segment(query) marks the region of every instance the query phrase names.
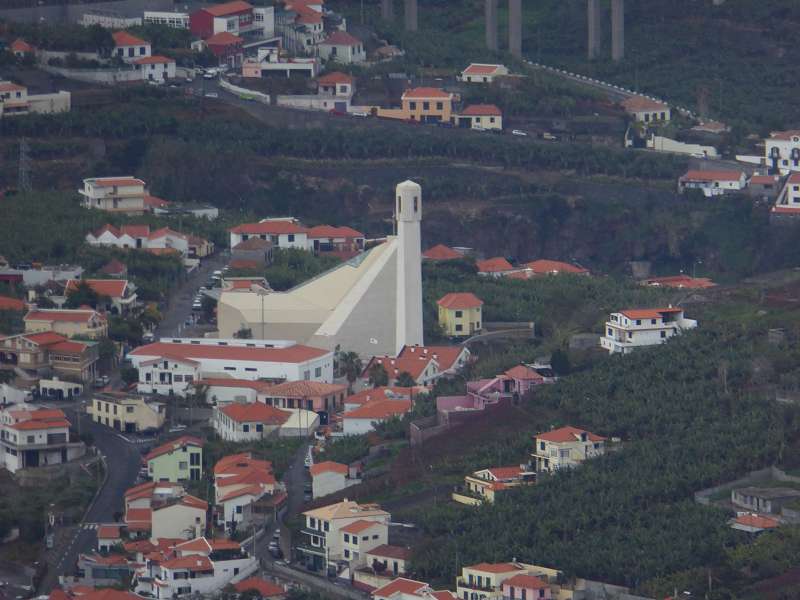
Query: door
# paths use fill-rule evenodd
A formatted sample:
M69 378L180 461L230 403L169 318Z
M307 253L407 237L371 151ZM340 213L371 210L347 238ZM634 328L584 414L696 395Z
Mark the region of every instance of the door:
M347 111L347 103L345 102L341 102L337 101L335 102L334 103L334 109L338 112L346 113Z

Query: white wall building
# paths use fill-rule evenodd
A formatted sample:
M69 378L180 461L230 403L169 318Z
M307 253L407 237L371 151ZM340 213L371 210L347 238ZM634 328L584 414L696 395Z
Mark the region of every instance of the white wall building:
M492 83L496 77L505 76L509 74L509 70L504 65L492 64L472 63L460 74L460 81L467 83Z
M162 25L178 29L189 29L190 18L188 13L163 11L144 11L143 20L145 24L151 24Z
M142 25L142 17L131 17L120 14L113 11L99 10L91 10L83 14L79 22L82 26L89 27L93 25L98 25L104 28L111 29L126 29L130 27Z
M249 223L238 225L230 230L230 248L234 247L240 243L254 237L258 237L272 242L274 248L289 249L287 248L308 249L308 237L306 229L294 218L268 218L255 223Z
M348 465L331 461L323 461L312 465L309 470L312 480L312 494L314 499L338 492L350 485L354 485L360 483L360 479L351 479L349 476L349 469Z
M317 45L317 50L320 58L345 64L356 64L366 62L366 52L362 41L355 37L344 31L335 31L324 40Z
M385 242L288 291L260 295L256 293L223 292L218 305L219 335L228 337L245 325L255 332L263 330L262 337L293 339L301 343L333 350L338 345L356 352L364 357L382 354L396 356L405 345L423 345L420 229L422 214L421 186L411 181L405 181L396 186L397 235L388 237ZM235 246L240 240L232 235L231 240Z
M146 211L145 199L148 195L144 181L130 176L114 177L88 178L83 180L84 188L77 191L83 197L82 204L83 208L97 209L112 212L139 214Z
M0 410L0 466L14 473L20 469L62 464L85 455L85 446L83 442L70 440L70 425L61 409L43 409L27 404L13 404Z
M765 151L763 163L770 168L771 172L780 172L783 176L794 171L800 171L800 130L782 131L772 132L769 137L764 140Z
M175 78L176 72L176 62L172 59L162 56L150 56L137 59L133 62L135 68L141 72L143 80L163 83L169 79Z
M709 171L691 170L679 178L679 191L683 192L689 189L701 189L705 197L710 197L743 190L747 184L746 174L742 171Z
M568 426L537 434L534 439L534 450L531 455L532 459L532 465L536 472L554 472L560 469L575 467L587 459L604 454L605 450L605 438L584 430Z
M151 56L152 50L150 43L125 31L117 31L112 34L115 46L113 52L113 56L120 58L127 63L132 63L136 60L145 57Z
M66 91L44 94L29 94L27 87L7 81L0 80L0 117L9 117L34 113L46 114L64 112L69 112L71 108L71 93Z
M213 339L201 338L163 338L159 342L139 347L128 354L133 366L139 370L138 392L185 395L189 386L199 379L229 376L242 379L307 380L331 383L333 378L333 352L280 340Z
M183 539L190 540L203 535L205 531L208 507L206 502L193 496L186 494L175 500L152 506L152 527L150 541L155 544L160 539Z
M601 340L601 347L612 353L628 353L639 347L661 344L671 337L689 329L697 328L697 321L685 318L683 309L670 307L658 309L631 309L611 314L605 325L605 333Z

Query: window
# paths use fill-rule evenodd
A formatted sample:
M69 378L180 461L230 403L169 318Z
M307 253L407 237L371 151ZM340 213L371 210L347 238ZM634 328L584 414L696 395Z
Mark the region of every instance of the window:
M263 424L257 424L256 427L256 431L259 432L263 432Z
M188 463L185 461L180 461L179 464L179 470L184 470L188 469Z
M250 428L249 424L243 424L242 429L245 433L249 432Z
M245 368L245 371L248 372L255 372L258 370L255 368Z
M200 460L201 456L200 453L194 453L190 455L190 464L193 466L199 466L200 464Z
M310 372L311 371L308 370L304 371L304 380L310 380Z
M228 371L236 371L236 367L229 367L227 366L223 368L225 369L223 370Z
M540 442L539 447L540 445L540 450L544 451L546 449L546 445L545 442Z
M380 537L376 534L372 536L372 539L377 539Z
M329 522L325 521L324 523L323 521L323 530L326 532L328 532L330 528L330 526Z
M321 377L322 373L322 368L320 367L316 367L314 372L314 376L317 377Z
M628 332L627 335L628 339L632 339L633 335L633 332Z
M430 110L430 103L426 101L427 102L423 102L423 110Z
M409 103L409 106L410 110L416 110L417 106L416 107L416 102L413 102L413 101Z
M346 533L344 535L344 541L347 543L349 543L350 539L350 535Z
M31 435L27 436L27 443L29 444L33 444L35 441L35 436Z
M463 330L463 326L460 324L456 324L455 326L455 330L460 332L461 331Z
M353 536L352 540L352 544L357 546L359 541L357 536Z
M437 102L436 105L436 109L440 111L444 110L443 109L443 103L441 102Z
M656 324L656 319L651 319L651 324Z
M640 319L637 319L636 321L636 325L641 325L642 323Z
M176 374L173 379L174 379L175 382L182 382L183 380L183 376L181 375Z
M649 113L645 113L644 116L644 120L645 122L649 122L650 121L650 117Z
M660 337L663 338L667 338L666 331L661 331L660 333Z
M609 337L613 336L613 330L610 328L607 329L607 334Z
M288 241L290 242L294 242L295 240L295 235L293 234L288 234Z
M461 318L463 315L463 311L458 310L456 311L455 312L455 317L457 318Z
M238 505L234 508L236 508L236 514L242 514L243 510L243 506L242 505Z
M133 413L135 409L133 406L127 406L126 409L126 413Z
M345 548L344 553L345 558L349 558L350 556L350 550Z

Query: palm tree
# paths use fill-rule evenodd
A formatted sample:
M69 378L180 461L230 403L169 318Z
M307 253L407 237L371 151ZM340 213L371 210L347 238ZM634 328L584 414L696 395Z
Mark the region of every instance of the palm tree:
M344 374L348 382L348 393L352 393L352 386L363 370L363 364L357 353L351 351L341 353L339 357L339 364L340 372Z

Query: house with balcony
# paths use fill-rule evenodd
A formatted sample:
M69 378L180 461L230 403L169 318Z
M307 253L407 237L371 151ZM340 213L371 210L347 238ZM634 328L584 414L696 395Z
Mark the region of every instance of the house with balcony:
M606 438L585 430L569 426L568 426L537 434L534 438L534 450L531 454L531 464L537 473L546 472L552 473L560 469L571 468L579 465L587 460L604 454Z
M164 403L146 399L145 397L114 391L110 392L95 393L92 400L87 407L87 413L94 422L108 426L125 433L156 432L164 426L166 415L166 407Z
M78 336L94 340L105 339L108 333L108 322L104 315L91 308L73 309L46 309L34 308L26 314L23 319L26 333L34 333L51 331L69 338Z
M697 321L685 318L683 308L669 306L665 308L641 309L629 309L611 314L605 325L605 335L600 338L600 346L612 353L627 354L641 347L656 345L666 342L670 338L683 332L697 327Z
M149 538L152 532L152 513L154 508L178 499L187 494L182 484L165 481L163 482L149 481L130 488L123 493L123 520L129 536L133 538Z
M85 455L85 444L70 433L70 424L63 412L57 409L42 409L25 403L6 405L0 408L0 466L14 474L21 469L63 464Z
M366 53L364 44L361 40L346 32L347 31L336 30L323 40L317 44L317 53L322 60L331 61L346 64L358 64L366 61Z
M97 309L116 315L126 313L138 306L137 301L136 286L125 279L69 279L65 287L66 298L83 284L87 285L98 296Z
M437 378L456 374L463 370L471 360L471 354L468 347L460 345L442 346L432 346L406 345L401 350L397 357L400 359L417 356L430 357L436 361L438 369Z
M83 180L83 189L77 192L83 197L82 204L84 208L135 215L139 215L149 211L146 199L149 195L145 182L140 179L129 176L121 176L119 177L110 177L88 178Z
M189 15L189 28L194 36L205 39L221 33L226 33L254 40L271 37L274 33L275 24L274 7L255 7L242 0L232 1L213 5L198 9Z
M528 469L526 465L495 467L479 470L465 477L465 481L463 489L464 493L455 492L452 497L456 501L464 504L475 505L485 502L494 503L497 495L509 489L522 486L532 485L536 483L536 472Z
M170 482L199 481L202 476L203 468L202 464L203 443L200 439L189 436L183 436L165 443L151 450L144 459L147 464L149 477L156 482Z
M276 499L285 492L285 487L275 479L270 461L255 459L251 453L241 453L221 458L214 466L215 516L216 523L231 531L254 522L263 522L272 514Z
M258 392L258 401L267 405L285 409L301 408L305 410L314 412L318 415L320 424L328 424L331 416L344 408L345 399L347 395L347 384L304 381L288 381L271 386L264 386L263 390Z
M297 549L300 560L307 569L318 572L338 574L352 565L361 566L365 559L365 553L387 542L390 514L376 505L360 505L356 502L345 499L341 502L303 512L305 525L301 532L302 540Z
M561 587L556 584L561 573L554 569L524 563L510 562L508 563L483 563L463 567L461 575L457 579L457 597L461 600L509 600L513 599L518 600L535 600L539 598L551 598L551 588L561 592ZM567 598L579 597L568 594L560 597ZM536 590L531 596L529 590ZM534 577L540 581L535 581L529 577ZM523 580L520 576L526 576Z
M768 167L771 174L786 175L800 170L800 130L773 131L764 141L764 158L752 157L762 165Z
M53 375L70 381L91 382L95 380L99 358L99 345L95 342L70 340L64 336L51 331L46 332L26 333L0 338L0 369L11 370L21 369L33 377L49 377Z
M364 250L365 238L364 234L346 226L338 227L323 225L307 228L294 218L273 218L261 220L257 223L247 223L239 225L229 230L231 248L235 248L240 244L254 238L270 241L273 248L294 248L310 251L316 254L331 254L344 258L351 258Z
M365 553L365 565L356 569L354 573L354 582L357 587L367 587L377 589L382 588L399 577L404 577L407 573L411 555L410 548L402 546L384 544Z

